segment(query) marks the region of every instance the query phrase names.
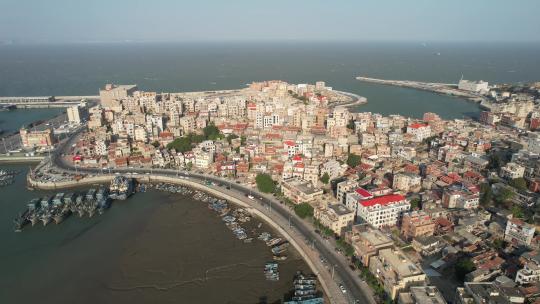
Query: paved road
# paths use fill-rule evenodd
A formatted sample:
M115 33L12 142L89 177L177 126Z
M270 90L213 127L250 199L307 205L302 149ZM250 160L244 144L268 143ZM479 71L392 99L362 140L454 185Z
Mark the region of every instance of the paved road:
M304 242L305 248L311 247L311 252L307 252L312 258L313 263L317 265L322 273L317 274L326 277L325 281L331 284L332 279L337 283L331 287L333 295L328 295L333 303L375 303L371 291L367 285L359 279L358 273L349 269L347 259L341 254L335 251L332 245L320 237L311 225L296 216L287 206L282 204L273 197L259 192L243 185L213 176L175 170L157 169L125 169L106 170L107 173L126 173L133 172L143 175L149 173L175 177L179 175L189 176L189 178L203 184L209 181L229 187L230 191L223 187L220 191L234 192L247 203L263 211L284 229L294 236L298 243ZM103 173L102 169L75 168L61 157L60 153L73 142L76 136L84 129L80 129L68 140L60 144L56 152L52 156L52 160L56 167L72 172L76 171L95 174ZM340 292L337 284L343 284L347 291L345 294ZM246 198L247 194L252 194L256 197L255 201ZM322 265L320 258L325 259L327 268Z

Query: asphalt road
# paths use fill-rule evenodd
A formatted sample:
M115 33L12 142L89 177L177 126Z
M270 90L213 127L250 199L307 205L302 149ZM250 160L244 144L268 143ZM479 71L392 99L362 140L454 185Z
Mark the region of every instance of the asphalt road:
M269 211L277 214L285 219L290 220L291 225L299 232L303 235L306 241L311 243L312 247L319 252L320 257L325 259L328 264L334 267L334 279L336 283L343 284L347 291L344 295L349 303L374 303L373 298L366 291L367 285L359 280L358 273L351 270L342 254L336 251L317 234L312 226L308 225L282 204L272 197L269 197L255 190L225 179L189 172L177 171L179 170L129 168L123 169L106 170L85 168L76 168L66 162L60 155L74 140L83 129L76 132L66 141L60 144L57 149L52 155L52 162L58 167L67 171L84 173L99 174L104 172L109 173L125 173L134 172L142 175L149 173L175 177L180 174L203 183L207 181L229 185L231 189L244 195L253 194L260 203L268 206ZM245 201L249 203L254 202L247 198Z

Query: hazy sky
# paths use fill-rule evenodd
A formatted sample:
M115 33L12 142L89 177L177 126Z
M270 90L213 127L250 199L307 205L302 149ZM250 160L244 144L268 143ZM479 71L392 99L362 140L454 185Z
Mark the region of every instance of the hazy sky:
M0 0L0 40L11 40L23 42L85 42L134 40L139 41L246 40L344 40L359 41L380 40L421 41L540 41L540 0L379 0L375 1L351 0L271 0L267 1L247 0L194 1L166 0Z

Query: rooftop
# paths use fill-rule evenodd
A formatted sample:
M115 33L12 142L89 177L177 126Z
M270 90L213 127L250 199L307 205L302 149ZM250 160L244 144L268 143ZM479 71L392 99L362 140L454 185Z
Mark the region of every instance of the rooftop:
M385 263L384 264L392 268L400 278L403 278L422 274L423 272L411 261L405 256L402 252L387 248L389 249L382 249L379 253L379 258L383 259Z
M405 197L401 195L397 194L389 194L391 195L386 195L367 200L360 202L361 206L367 207L377 205L386 205L395 203L400 202L405 200Z

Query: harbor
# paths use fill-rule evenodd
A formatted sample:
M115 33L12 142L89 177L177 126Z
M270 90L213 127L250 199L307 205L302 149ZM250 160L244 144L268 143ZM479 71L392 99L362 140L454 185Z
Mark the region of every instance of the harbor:
M99 189L99 184L65 190L40 191L26 191L24 179L28 166L10 165L6 169L20 171L14 183L3 190L6 200L2 200L2 233L7 247L3 254L2 268L6 271L17 269L18 275L0 279L4 291L0 295L0 301L8 303L37 301L44 293L48 297L42 303L72 302L84 295L86 301L128 303L165 302L180 298L190 302L218 303L225 301L240 301L255 304L263 294L272 302L282 299L290 290L296 270L310 271L294 249L289 249L287 260L279 262L280 280L278 285L268 281L263 273L265 263L273 259L270 247L255 237L250 244L238 239L217 213L208 209L208 203L193 199L194 189L175 185L168 190L159 190L164 186L172 186L159 183L134 185L134 193L125 201L114 201L102 216L97 213L92 217L79 218L77 214L72 214L59 225L54 224L54 219L45 227L39 222L32 228L29 223L22 233L12 233L12 217L34 198L47 196L53 199L58 192L69 193L84 193L93 188ZM82 284L87 287L74 294L61 292L67 288L73 288ZM273 235L279 235L267 224L263 222L258 232L266 231ZM155 286L169 288L167 292L138 288L138 286ZM261 223L252 218L241 226L257 228ZM9 291L22 284L26 286L24 295ZM240 294L237 290L250 290ZM103 184L106 189L111 184ZM210 289L216 293L206 293ZM228 202L229 208L235 206ZM173 284L182 284L171 288Z

